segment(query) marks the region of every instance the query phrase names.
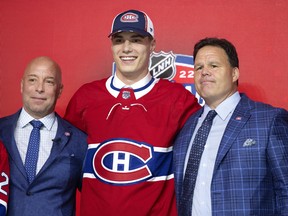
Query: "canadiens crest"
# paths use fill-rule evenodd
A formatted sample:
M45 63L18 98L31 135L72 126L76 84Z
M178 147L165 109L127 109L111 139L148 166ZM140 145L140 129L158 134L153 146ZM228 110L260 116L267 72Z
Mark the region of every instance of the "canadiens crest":
M147 181L159 181L168 180L174 177L173 173L172 164L173 154L172 147L153 147L152 145L134 140L122 138L116 138L114 139L107 140L101 143L94 144L90 144L89 143L83 170L83 178L88 178L97 179L107 184L119 185L120 186L134 184ZM158 167L161 163L161 168Z
M152 153L153 149L149 145L143 144L138 143L130 140L117 140L112 140L102 143L97 149L94 155L93 162L93 169L96 176L103 181L114 184L127 184L134 183L145 180L153 175L152 174L147 165L148 161L152 158Z
M121 17L120 21L121 19L121 22L138 22L138 15L134 13L130 12L129 12L125 14Z

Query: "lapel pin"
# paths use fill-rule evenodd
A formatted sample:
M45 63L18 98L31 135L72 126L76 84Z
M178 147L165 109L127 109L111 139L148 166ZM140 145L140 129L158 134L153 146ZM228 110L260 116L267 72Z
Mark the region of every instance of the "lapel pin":
M240 120L243 118L239 116L235 118L237 119L236 120L240 121Z

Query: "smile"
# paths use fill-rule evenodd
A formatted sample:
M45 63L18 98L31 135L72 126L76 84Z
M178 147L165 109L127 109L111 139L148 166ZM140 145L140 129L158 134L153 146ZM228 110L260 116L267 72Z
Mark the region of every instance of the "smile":
M128 56L123 56L125 57L120 57L121 60L126 61L132 61L136 59L136 57Z

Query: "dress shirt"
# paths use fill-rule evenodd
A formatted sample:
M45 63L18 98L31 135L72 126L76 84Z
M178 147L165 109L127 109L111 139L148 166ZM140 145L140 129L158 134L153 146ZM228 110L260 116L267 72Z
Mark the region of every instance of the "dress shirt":
M48 158L52 149L53 141L51 141L55 138L58 126L57 119L54 112L40 119L39 119L44 125L40 131L40 140L39 153L36 171L36 175L44 164ZM29 140L30 134L33 128L33 126L29 122L35 119L27 113L23 107L17 122L14 134L15 139L18 150L23 163L24 165L26 156Z
M199 167L198 172L196 183L194 191L192 211L192 216L207 216L212 215L211 206L211 184L215 162L219 146L226 127L231 117L233 112L241 98L238 91L234 93L234 94L219 104L215 110L217 114L213 121L213 123L209 134L207 140L201 159ZM204 111L199 119L191 140L189 146L186 156L185 161L185 171L186 169L190 152L194 138L198 130L206 116L211 109L208 105L204 105Z

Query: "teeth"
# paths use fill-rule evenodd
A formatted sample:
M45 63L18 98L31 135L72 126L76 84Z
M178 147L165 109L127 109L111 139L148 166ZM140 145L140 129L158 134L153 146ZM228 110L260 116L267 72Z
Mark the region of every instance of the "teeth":
M121 60L135 60L137 58L135 57L131 57L127 56L125 57L121 57Z

